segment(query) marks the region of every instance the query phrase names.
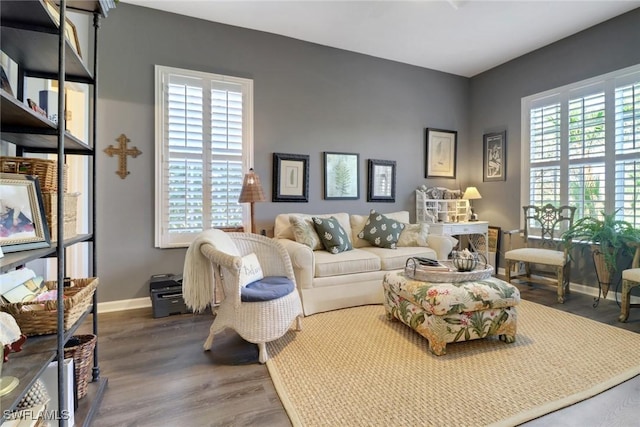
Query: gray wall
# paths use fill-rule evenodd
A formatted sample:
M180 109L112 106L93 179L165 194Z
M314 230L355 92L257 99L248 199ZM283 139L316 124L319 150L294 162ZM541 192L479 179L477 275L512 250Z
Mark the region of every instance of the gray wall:
M255 169L261 178L267 198L271 199L272 153L277 152L310 155L309 203L260 203L255 205L257 229L272 229L275 215L285 212L325 213L334 212L367 213L372 207L382 212L409 210L414 220L414 188L424 183L424 128L429 127L457 130L459 147L468 146L468 122L469 79L461 77L348 52L270 34L228 26L120 3L103 23L100 32L97 174L98 196L98 272L101 282L100 301L110 301L148 296L147 280L151 274L182 271L185 249L157 249L153 248L154 206L154 64L226 74L254 79ZM322 151L360 153L360 199L356 201L323 201L322 196ZM397 161L396 203L366 203L366 161L371 158ZM130 174L124 181L115 174L118 161L102 152L123 132L143 154L127 161ZM469 183L470 171L458 167L458 179L429 179L428 184L462 189ZM457 158L462 159L467 155L459 148Z
M475 171L469 179L476 183L484 199L474 201L474 206L481 218L505 230L521 228L520 219L521 208L520 197L520 166L522 149L521 138L521 99L527 96L617 70L640 63L640 8L521 57L474 77L470 81L470 132L464 154L459 163ZM482 182L481 164L482 160L482 134L498 130L507 130L507 180L503 182ZM572 282L582 283L597 287L597 282L588 251L586 257L578 252L571 277Z

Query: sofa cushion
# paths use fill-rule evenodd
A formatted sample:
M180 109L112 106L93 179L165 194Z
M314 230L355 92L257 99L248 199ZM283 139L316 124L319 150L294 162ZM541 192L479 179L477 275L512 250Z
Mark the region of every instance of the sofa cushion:
M373 253L359 249L352 250L336 254L331 254L325 251L318 251L314 252L315 258L315 263L314 278L366 272L377 271L381 269L381 262L379 257Z
M437 258L437 254L433 249L426 247L398 247L394 250L385 248L373 247L369 247L365 248L361 248L360 250L371 253L380 259L380 269L386 271L404 269L407 259L411 257L417 256L435 259Z
M426 223L420 223L416 224L404 224L405 226L400 235L397 244L398 247L416 246L427 246L427 241L429 229L429 225Z
M358 234L362 231L369 216L370 215L350 215L349 219L352 232L352 243L354 248L368 247L372 246L367 240L359 238ZM404 223L409 223L409 211L399 211L397 212L387 213L383 214L388 218Z
M335 217L343 228L349 235L351 239L351 230L349 214L345 213L321 214L284 213L286 214L280 214L276 216L274 227L274 238L287 239L295 241L295 237L293 233L293 228L290 222L290 215L294 215L311 220L312 217L326 218Z
M376 210L371 210L369 217L365 223L363 230L358 235L358 237L366 240L374 246L393 249L396 249L396 245L401 232L404 228L404 224L375 211Z
M323 245L314 227L311 217L305 217L301 215L290 215L289 220L293 231L294 237L296 242L303 244L309 247L313 250L319 250L323 249Z
M328 218L314 217L312 219L317 233L326 251L335 254L342 252L351 250L352 246L347 233L343 228L335 217Z

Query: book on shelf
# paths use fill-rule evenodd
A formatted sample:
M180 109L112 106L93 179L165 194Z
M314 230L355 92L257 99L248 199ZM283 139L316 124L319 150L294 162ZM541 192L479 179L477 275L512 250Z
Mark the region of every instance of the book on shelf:
M42 277L38 276L30 279L8 291L3 293L2 296L7 302L11 303L28 302L36 300L40 294L42 294L48 290Z

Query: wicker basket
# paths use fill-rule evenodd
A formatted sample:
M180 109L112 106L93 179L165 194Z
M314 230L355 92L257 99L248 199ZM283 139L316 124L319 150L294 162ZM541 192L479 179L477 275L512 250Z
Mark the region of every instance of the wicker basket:
M90 381L93 357L93 353L97 340L97 336L92 334L82 335L73 336L65 346L64 353L64 359L73 358L76 383L77 398L81 400L87 393L87 388Z
M58 301L54 300L47 301L35 301L20 303L0 304L0 310L11 314L15 319L22 333L27 336L52 334L57 333L57 313ZM71 279L75 286L64 288L64 331L68 330L92 304L92 299L98 284L98 278L83 278L79 279ZM44 282L49 289L57 289L56 280Z
M77 210L80 193L64 193L64 238L66 239L71 238L77 235ZM46 220L49 227L52 242L53 241L57 241L57 199L58 193L43 193L43 204Z
M49 192L57 192L57 174L58 164L56 160L51 160L32 158L16 157L0 156L0 171L6 173L14 173L37 176L39 181L41 191L44 193ZM66 164L63 178L64 182L64 191L67 191L68 186L67 167Z

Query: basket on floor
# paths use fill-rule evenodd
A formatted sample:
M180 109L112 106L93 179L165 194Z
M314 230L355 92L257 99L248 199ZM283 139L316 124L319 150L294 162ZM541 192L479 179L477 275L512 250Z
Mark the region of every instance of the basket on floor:
M34 301L19 303L0 304L0 310L11 314L20 328L21 332L27 336L53 334L57 333L57 314L58 300L48 300L46 301ZM64 299L62 303L64 307L64 330L67 331L87 310L93 302L93 296L97 287L98 277L88 278L72 279L73 286L64 288ZM46 281L45 284L49 290L57 289L57 281Z
M91 334L86 335L75 335L66 343L64 350L64 359L73 358L76 383L77 398L81 400L87 393L88 384L91 378L91 373L93 358L93 354L98 336Z

